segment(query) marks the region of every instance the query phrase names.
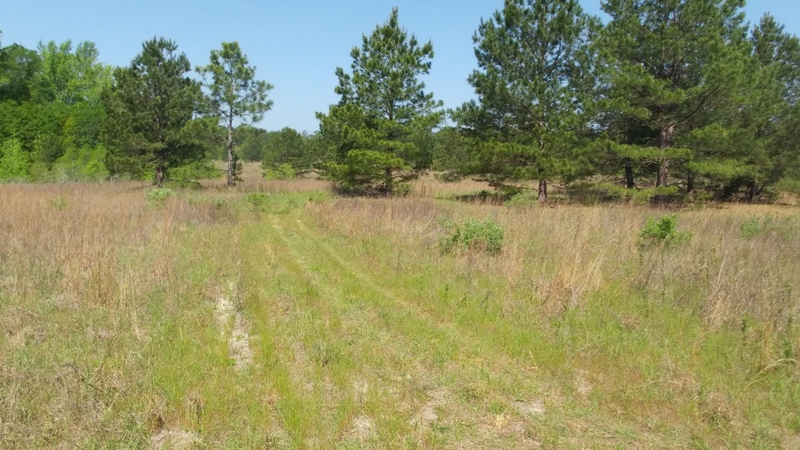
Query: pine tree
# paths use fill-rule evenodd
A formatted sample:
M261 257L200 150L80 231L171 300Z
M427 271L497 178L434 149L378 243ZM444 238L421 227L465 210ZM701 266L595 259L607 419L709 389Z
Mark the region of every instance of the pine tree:
M688 162L694 157L691 149L673 145L691 131L708 123L708 117L731 102L731 96L741 91L745 56L743 16L740 12L744 0L605 0L601 7L611 18L603 31L600 45L608 78L608 95L610 110L606 116L606 125L617 139L617 151L623 160L653 167L657 174L655 186L667 187L673 160ZM688 170L686 188L691 191L693 174Z
M217 134L217 140L225 146L227 153L227 186L234 186L238 177L237 170L238 166L234 149L236 144L234 131L238 123L249 124L260 121L265 113L271 109L273 102L267 99L268 92L274 87L264 81L255 80L255 67L250 65L246 55L242 52L238 42L223 42L221 50L212 50L209 65L195 69L202 75L207 93L206 111L209 116L215 119L224 130L224 134Z
M430 41L421 45L413 34L410 39L406 30L399 26L398 10L394 7L388 21L376 27L370 36L363 36L362 48L354 47L351 53L353 59L350 75L341 68L335 69L339 84L335 90L341 97L340 102L330 107L328 114L317 113L323 138L332 146L336 161L326 166L325 175L338 183L347 192L392 194L398 192L399 186L415 177L430 165L430 153L419 146L416 137L428 132L442 122L441 102L435 101L432 93L425 92L425 84L418 79L430 72L433 47Z
M590 38L599 25L597 20L584 14L577 0L555 1L507 0L502 10L497 11L489 21L482 21L473 39L479 68L470 75L469 82L474 88L479 100L465 104L453 115L463 130L488 142L479 147L473 165L464 169L467 173L484 174L493 186L504 186L527 180L539 180L538 198L540 202L546 202L548 180L554 177L571 178L587 168L575 151L582 146L580 139L587 126L586 113L588 101L594 91L595 80L591 60Z
M188 58L182 53L177 53L177 45L172 41L160 38L144 42L142 52L134 58L129 67L117 68L114 72L114 87L103 92L102 99L108 115L104 132L107 143L116 150L109 156L110 170L140 176L145 169L154 170L159 186L164 182L167 169L203 158L204 148L187 128L197 110L200 94L199 84L187 76L191 68Z

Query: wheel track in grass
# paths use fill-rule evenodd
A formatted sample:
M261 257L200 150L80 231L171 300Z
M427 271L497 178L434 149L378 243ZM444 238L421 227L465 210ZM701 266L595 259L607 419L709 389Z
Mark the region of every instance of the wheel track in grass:
M448 320L446 325L442 325L441 320L436 318L433 313L429 311L417 302L395 292L389 288L380 286L373 281L369 274L360 269L358 269L338 255L329 244L313 234L299 216L295 216L295 222L298 230L309 240L314 241L316 248L324 252L330 260L334 261L343 271L349 273L375 293L382 295L391 300L409 313L419 317L423 317L433 326L441 330L443 335L455 343L471 349L482 349L474 356L481 357L485 347L492 344L481 339L474 330L466 329L456 321ZM511 354L505 354L499 364L505 367L516 367L518 363ZM498 355L492 352L492 358L496 360ZM452 336L457 334L457 339ZM495 351L494 347L490 351ZM466 340L467 344L463 345Z
M358 364L360 353L355 353L352 347L343 350L350 354L355 368L352 374L352 382L356 403L363 402L369 386L362 376L364 371L377 375L378 389L385 388L391 395L397 394L394 384L408 382L408 380L396 376L395 368L410 360L407 350L411 345L410 339L404 334L386 325L376 337L358 335L358 330L375 330L375 323L382 323L370 314L353 316L347 312L355 302L348 300L348 288L352 289L357 280L345 282L347 276L339 271L325 271L315 270L317 261L308 257L308 253L292 237L286 230L280 219L283 215L271 217L267 225L275 231L273 237L277 245L285 250L279 258L287 271L287 275L301 285L306 285L307 298L294 300L300 302L298 308L304 308L309 311L316 310L322 317L340 316L342 332L340 337L355 339L368 349L374 349L375 364L365 366ZM405 368L414 373L414 379L428 380L432 378L428 370L419 364ZM357 438L363 438L365 434L351 431L340 430L342 435ZM359 414L354 421L355 431L368 417ZM393 409L403 409L405 400L397 397ZM338 404L345 400L344 393L340 392ZM345 385L339 390L348 390L349 386ZM374 309L364 308L368 312L374 312ZM413 411L409 411L408 416L411 417ZM376 436L371 432L368 436ZM310 375L311 371L305 371Z
M345 321L351 328L360 329L374 327L376 323L384 323L383 329L385 333L383 341L388 342L403 342L398 348L409 348L412 340L396 327L390 327L380 320L380 314L364 302L356 302L356 295L348 295L345 288L355 288L364 289L361 280L355 279L349 283L340 283L348 278L348 274L339 270L323 272L312 268L305 256L310 252L305 253L298 249L296 245L291 245L292 240L283 226L279 222L278 217L273 217L271 225L279 234L278 238L289 254L291 261L299 269L300 275L319 292L319 298L324 297L339 304L337 314L344 316ZM384 355L391 358L390 364L404 361L407 356L402 352L389 352L383 351ZM346 313L356 304L361 307L361 311L365 313L366 317L354 318ZM320 302L320 308L330 308L330 302ZM327 257L323 262L330 261Z
M302 234L294 232L295 239L291 239L286 230L278 221L276 216L273 220L273 226L281 232L281 237L297 261L305 261L304 255L317 255L317 266L335 268L324 275L328 282L323 284L318 280L314 282L322 290L327 290L333 294L331 298L343 298L347 296L338 285L337 281L343 281L349 278L351 283L379 302L368 302L351 295L353 303L357 303L363 310L368 311L373 319L380 319L384 311L380 308L388 309L391 304L381 300L388 299L399 305L401 300L393 293L382 289L361 273L345 263L317 238L307 233ZM402 313L401 319L417 324L414 328L420 328L437 333L438 338L447 338L447 332L426 313L419 308L404 308L399 311L393 311ZM405 327L391 326L385 320L381 320L385 329L393 335L393 339L399 339L406 342L405 348L416 339L412 336L406 336ZM296 246L291 246L289 242L302 242L309 246L308 251L304 252ZM307 263L303 262L301 266L306 273L317 273ZM295 217L294 223L299 228L303 226L299 218ZM374 321L363 325L375 325Z
M303 259L302 254L314 260L322 267L333 268L332 272L325 275L329 281L327 285L335 284L335 277L351 278L351 283L357 283L373 300L355 299L362 308L374 311L377 316L391 315L402 320L391 324L384 320L382 326L396 336L404 336L407 342L419 341L418 336L408 335L407 328L402 323L415 323L414 329L425 329L439 340L443 346L454 346L462 356L476 357L485 365L491 365L493 371L517 367L518 363L511 356L504 353L494 354L488 360L482 357L482 352L475 352L479 344L489 345L485 342L480 342L474 333L467 332L451 321L443 324L420 305L390 289L378 285L370 277L369 273L358 269L338 255L324 239L310 231L298 213L294 212L285 216L284 222L292 222L285 226L280 224L278 216L273 218L273 225L282 232L282 237L296 257ZM453 396L449 394L446 386L435 384L426 388L427 401L419 406L410 421L415 427L432 425L432 421L420 420L430 409L452 407ZM457 354L453 359L458 365L467 362ZM466 418L476 424L477 418L473 415ZM465 348L474 353L468 355L461 348ZM459 409L469 409L467 405L458 405ZM519 400L511 397L510 402ZM310 266L306 265L307 270L311 270Z
M335 386L316 376L316 369L303 342L304 338L310 331L306 320L313 315L312 311L319 309L319 294L298 296L275 294L271 292L259 292L260 300L273 298L271 307L261 305L265 314L264 325L272 329L271 333L277 337L271 341L275 352L274 369L283 378L278 389L279 397L274 405L276 415L286 435L284 439L294 447L313 446L313 442L333 438L324 432L336 428L336 417L332 414L326 414L326 410L316 396L320 395L327 401L340 395ZM301 262L289 256L288 248L277 233L269 233L265 236L262 231L263 221L249 228L249 247L242 250L247 254L244 260L245 270L263 272L264 268L255 266L265 257L262 247L268 249L266 253L272 257L274 266L262 282L279 284L285 281L309 294L311 283Z

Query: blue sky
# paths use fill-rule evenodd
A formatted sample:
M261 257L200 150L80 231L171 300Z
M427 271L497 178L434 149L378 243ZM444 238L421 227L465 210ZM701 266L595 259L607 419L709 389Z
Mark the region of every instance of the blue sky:
M236 0L208 1L143 0L118 2L94 0L0 0L0 25L3 46L15 42L34 49L39 41L92 41L97 45L102 62L113 65L126 65L140 52L142 42L155 36L173 39L195 66L207 64L210 50L219 48L222 41L239 41L250 62L257 67L257 77L276 86L270 95L275 105L259 125L273 131L287 126L312 132L318 129L315 111L324 111L338 99L333 90L337 82L333 72L338 65L349 70L351 48L361 44L361 35L370 33L376 25L386 21L393 6L398 6L400 24L423 41L432 40L435 53L431 74L424 79L429 90L449 108L457 106L473 97L473 91L465 79L475 67L472 36L482 18L486 18L503 5L503 0L352 0L345 2L313 0L253 1ZM748 21L756 22L765 11L770 11L790 32L800 35L800 0L750 0L746 10ZM587 12L599 14L600 0L580 0Z

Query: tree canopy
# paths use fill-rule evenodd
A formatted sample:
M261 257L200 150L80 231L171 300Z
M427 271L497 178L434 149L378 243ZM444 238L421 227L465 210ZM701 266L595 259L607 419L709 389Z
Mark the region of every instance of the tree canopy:
M351 72L347 73L341 68L335 69L338 82L335 92L340 95L339 103L330 107L328 114L318 113L321 133L331 147L335 160L326 166L325 174L340 185L345 192L391 194L396 192L399 184L411 180L430 165L431 156L415 143L415 136L428 132L440 124L443 118L442 102L434 100L433 94L425 91L425 84L419 78L429 73L433 56L433 46L431 42L420 44L416 37L400 27L397 8L394 8L387 22L379 26L368 36L364 34L361 47L354 47L351 52Z
M756 19L744 17L744 0L597 0L606 16L605 22L582 11L580 0L507 0L489 17L474 24L475 70L464 74L474 90L474 99L446 110L424 83L433 68L434 46L401 26L397 7L349 52L349 68L335 67L337 101L318 114L319 132L308 134L262 120L272 106L270 83L256 79L256 70L237 42L226 42L211 52L208 64L194 68L173 41L158 37L146 42L129 66L113 68L103 64L94 42L41 42L33 50L15 43L0 45L0 181L88 181L121 178L165 180L168 173L190 178L201 175L195 168L210 168L210 157L226 160L228 185L236 183L242 160L260 162L267 178L288 178L312 171L332 181L337 191L351 195L398 195L408 191L408 182L431 170L443 181L468 177L487 182L505 196L531 189L541 203L579 192L606 199L769 201L784 191L800 192L800 40L769 13Z
M225 132L217 135L217 140L223 144L227 150L227 185L233 187L237 178L237 169L234 131L237 124L249 124L260 121L266 112L271 109L273 102L267 99L268 93L273 87L269 83L255 79L255 66L249 65L249 61L237 42L223 42L221 50L212 50L209 64L195 69L203 78L207 94L205 105L205 112L219 123Z
M200 85L188 75L192 67L184 53L178 53L176 42L162 38L154 38L143 43L141 53L133 59L129 67L117 68L114 72L114 85L104 92L103 99L109 118L106 122L105 141L116 150L110 157L111 171L129 173L140 177L146 169L154 170L160 186L166 170L201 158L204 150L203 145L189 129L189 125L198 109L200 98Z
M482 21L473 39L478 68L467 78L477 94L477 101L468 102L453 114L459 125L470 134L481 137L485 144L476 147L472 161L464 167L467 173L483 175L494 185L499 186L523 180L539 180L539 201L547 201L547 179L557 176L569 177L582 169L575 151L581 147L580 134L587 124L586 105L593 93L590 40L599 26L598 21L584 14L577 0L546 2L531 0L510 0L487 21Z

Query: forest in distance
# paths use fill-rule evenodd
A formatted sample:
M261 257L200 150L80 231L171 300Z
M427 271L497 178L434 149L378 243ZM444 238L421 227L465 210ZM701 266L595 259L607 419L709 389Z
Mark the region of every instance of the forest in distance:
M361 195L401 195L409 191L409 182L430 171L444 181L471 178L487 182L502 195L526 194L539 202L548 201L548 183L600 199L700 200L771 202L782 192L800 192L800 40L771 15L744 17L744 0L603 0L607 22L585 13L576 0L552 2L509 0L489 18L478 22L473 36L476 70L466 75L476 98L461 105L444 105L425 85L422 78L434 69L434 42L422 42L401 24L397 7L352 50L350 68L319 68L335 72L339 102L316 114L320 125L315 133L264 130L258 125L273 105L268 95L273 86L260 78L237 42L223 42L204 65L194 66L171 39L156 37L147 41L128 67L111 67L101 62L99 49L91 42L41 42L35 49L0 42L0 182L38 182L140 180L180 184L221 174L214 161L224 160L228 186L239 181L242 161L260 162L268 179L289 179L311 171L332 182L338 192Z

